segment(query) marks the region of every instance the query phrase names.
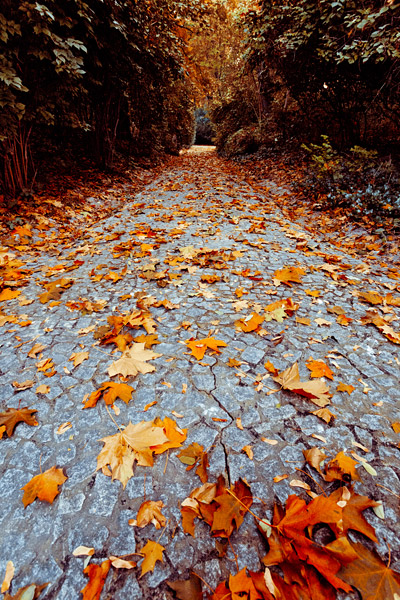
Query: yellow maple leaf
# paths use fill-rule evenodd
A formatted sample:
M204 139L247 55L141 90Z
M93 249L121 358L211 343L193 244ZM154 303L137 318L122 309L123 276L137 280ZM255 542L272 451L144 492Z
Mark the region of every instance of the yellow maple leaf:
M141 566L141 577L148 572L154 570L155 564L158 560L159 561L163 562L163 552L165 548L156 542L152 540L148 540L145 546L142 548L140 553L145 557Z

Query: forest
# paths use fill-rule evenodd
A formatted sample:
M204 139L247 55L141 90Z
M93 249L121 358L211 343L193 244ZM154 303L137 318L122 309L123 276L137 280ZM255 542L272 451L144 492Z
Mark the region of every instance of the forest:
M197 117L197 142L214 143L225 156L302 152L314 175L303 183L306 192L314 198L375 211L390 205L395 214L399 209L398 143L400 130L400 4L393 0L291 0L287 2L238 0L151 0L119 2L115 0L69 0L38 2L3 0L0 16L0 183L3 200L33 193L36 184L46 178L47 166L55 160L72 164L85 160L101 169L112 169L121 160L128 167L144 156L153 164L167 154L175 154L195 141Z

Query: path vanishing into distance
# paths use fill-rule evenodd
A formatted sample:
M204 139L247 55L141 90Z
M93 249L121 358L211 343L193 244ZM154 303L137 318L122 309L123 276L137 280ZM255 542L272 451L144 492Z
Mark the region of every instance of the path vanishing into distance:
M322 548L336 537L360 544L399 571L400 425L400 271L396 254L383 255L379 244L365 238L360 252L362 232L352 229L318 237L307 219L291 222L281 210L278 198L288 192L278 181L250 182L243 166L231 166L208 149L194 149L172 160L138 195L126 187L113 215L98 221L87 213L72 228L57 228L49 218L3 242L0 253L3 289L0 293L1 356L0 579L11 560L15 569L8 598L25 586L32 586L26 598L73 600L81 598L114 600L200 598L246 566L252 573L266 570L261 559L268 554L268 538L277 550L276 534L269 527L274 503L295 494L305 515L304 502L321 502L333 497L343 514L335 520L321 509L312 524L332 523L328 539L323 524L314 531L314 547ZM310 557L307 564L320 580L328 575ZM273 566L267 588L283 587ZM356 583L336 551L344 580ZM338 585L338 598L359 598ZM291 587L307 585L293 576ZM337 597L329 584L325 598Z

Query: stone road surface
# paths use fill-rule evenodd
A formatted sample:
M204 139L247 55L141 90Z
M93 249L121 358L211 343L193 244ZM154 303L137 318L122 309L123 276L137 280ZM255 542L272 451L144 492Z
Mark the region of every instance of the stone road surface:
M400 467L399 435L390 426L400 420L400 404L398 347L373 326L359 322L371 307L357 296L357 291L400 292L395 268L372 249L362 256L347 253L323 239L314 239L302 224L285 220L276 200L284 190L274 181L253 187L238 169L230 169L212 153L190 152L176 159L155 181L134 197L125 189L126 204L110 218L83 228L78 238L48 230L44 250L37 229L31 241L11 250L31 272L22 294L33 303L20 305L21 297L1 303L2 315L16 315L15 323L2 319L0 371L1 408L29 406L37 410L38 427L18 424L12 437L1 439L0 504L0 578L9 559L16 567L12 593L25 584L50 582L41 599L76 600L88 580L83 574L84 559L71 555L78 545L95 547L94 563L111 555L127 555L161 534L151 524L142 530L128 525L144 499L162 500L168 524L160 542L165 548L163 564L158 562L153 572L140 578L140 571L111 570L100 598L118 600L174 597L165 581L186 578L193 569L213 587L235 569L231 551L220 560L206 523L197 524L195 539L182 531L179 505L201 481L177 459L178 449L156 457L154 468L138 467L125 488L96 469L96 459L103 445L100 439L118 432L102 401L94 408L82 411L82 399L109 379L107 368L121 353L96 343L92 326L106 325L108 316L136 310L135 293L141 291L177 304L179 308L150 307L161 343L152 349L163 355L151 362L157 370L130 380L136 391L128 405L118 400L119 416L111 412L119 425L171 415L189 433L185 444L197 442L209 450L209 481L214 481L221 472L229 483L245 477L256 497L253 509L261 516L268 514L275 498L284 501L290 493L306 493L288 485L292 479L304 479L318 492L318 486L295 468L304 468L303 450L317 445L332 457L340 451L357 452L378 472L375 477L359 466L363 481L355 483L358 492L384 502L385 520L380 520L370 509L364 514L377 530L381 557L387 557L388 543L392 551L392 567L400 567L399 521ZM307 399L279 388L263 365L269 360L280 371L298 361L302 379L310 378L305 363L310 357L327 361L334 373L334 381L328 382L333 395L330 408L336 417L329 425L311 413L316 407ZM52 505L37 500L24 509L21 488L34 476L54 465L62 468L68 478ZM259 571L265 547L249 514L231 541L240 566ZM283 320L264 323L265 335L237 330L234 322L286 296L300 305L296 314ZM185 340L206 337L209 333L228 344L219 355L207 355L200 361L189 355ZM75 280L54 305L38 301L44 284L63 277ZM301 283L273 285L274 272L286 266L301 266L306 272ZM51 358L56 372L51 378L37 370L37 359L26 356L36 342L45 345L41 358ZM86 314L65 304L83 299L107 302L102 310ZM327 308L339 305L352 321L344 327ZM182 256L181 248L209 249L184 261L164 262ZM75 368L69 359L72 353L87 350L90 358ZM35 381L33 388L17 392L11 382ZM354 385L353 394L335 391L339 382ZM202 275L220 275L217 283L200 282ZM40 383L51 387L47 395L34 392ZM252 461L241 449L249 444L255 456ZM67 421L73 426L61 435L56 430ZM230 358L243 362L239 369L227 365ZM295 316L310 318L309 326L296 322ZM287 473L290 477L274 484L273 477ZM105 277L111 271L123 277L117 281ZM389 316L400 316L399 307L390 307ZM305 290L320 291L319 297L307 295ZM353 445L354 441L369 449L368 453ZM163 279L150 278L167 269ZM144 407L155 400L155 404L145 413ZM235 425L240 416L243 430ZM276 440L275 446L261 439ZM234 293L243 287L243 297ZM320 317L331 325L317 323Z

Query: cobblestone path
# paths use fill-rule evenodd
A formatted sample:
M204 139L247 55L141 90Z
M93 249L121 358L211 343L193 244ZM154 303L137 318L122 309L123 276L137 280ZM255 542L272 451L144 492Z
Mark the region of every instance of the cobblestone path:
M0 516L0 577L10 559L16 565L12 591L29 584L50 582L40 599L78 600L88 578L83 574L84 558L71 554L81 544L95 549L94 564L112 555L128 555L161 535L152 525L141 529L129 526L143 500L162 500L168 524L160 542L165 548L163 563L157 562L153 572L140 577L140 565L131 571L111 569L100 599L127 600L175 597L165 582L188 577L193 569L213 588L236 569L231 549L236 553L239 566L259 571L266 548L249 513L239 531L233 534L227 556L220 559L206 523L196 524L196 538L183 532L179 505L201 481L177 459L178 449L156 457L153 468L137 466L126 487L96 469L96 459L102 448L101 438L118 433L117 425L169 416L188 431L186 445L195 441L208 449L210 482L222 473L229 484L245 477L255 498L252 510L261 516L268 515L276 497L282 501L295 491L307 498L305 491L289 486L292 479L302 480L318 493L319 474L305 465L303 450L317 446L332 458L340 451L357 453L361 480L354 485L357 492L383 502L384 520L369 510L364 515L377 530L379 554L385 559L390 544L393 568L399 568L400 437L391 426L400 420L400 405L398 345L385 336L385 326L397 331L400 305L389 301L400 297L400 276L393 264L372 246L365 255L344 252L338 244L311 236L304 223L292 223L283 216L276 199L284 192L276 181L253 187L239 169L231 171L212 153L189 153L178 158L138 195L130 197L126 189L126 205L109 218L87 226L73 239L65 232L33 230L33 237L10 249L26 281L20 296L0 303L1 343L0 373L1 409L27 406L36 410L37 427L19 423L12 436L1 439ZM151 361L156 370L128 380L135 390L129 404L116 400L117 415L100 400L95 408L82 410L84 398L110 379L106 369L122 354L114 345L99 345L99 327L107 325L107 318L136 311L140 291L167 303L149 307L160 343L151 349L162 356ZM332 396L329 408L335 416L328 424L312 412L318 409L309 399L281 388L264 365L269 361L280 372L298 362L302 382L311 376L306 364L311 356L330 365L334 380L326 380ZM24 509L21 489L35 475L56 465L68 477L52 504L36 500ZM253 331L244 332L234 323L255 313L266 315L265 306L290 296L298 311L282 311ZM185 341L210 336L227 343L218 354L207 353L201 361L191 355ZM300 282L288 285L275 278L276 271L292 266L305 270ZM373 309L387 322L380 328L360 320ZM71 354L88 351L88 358L74 368ZM375 292L380 299L372 307L359 293ZM56 290L47 284L64 278L74 281ZM19 391L12 382L33 381L28 389ZM337 391L340 382L354 387L353 392ZM28 356L35 344L44 346L36 355ZM59 434L59 427L66 422L72 426ZM272 478L285 474L289 477L276 483ZM253 458L241 450L250 445ZM145 333L143 329L131 332L133 337ZM313 480L295 468L311 472Z

